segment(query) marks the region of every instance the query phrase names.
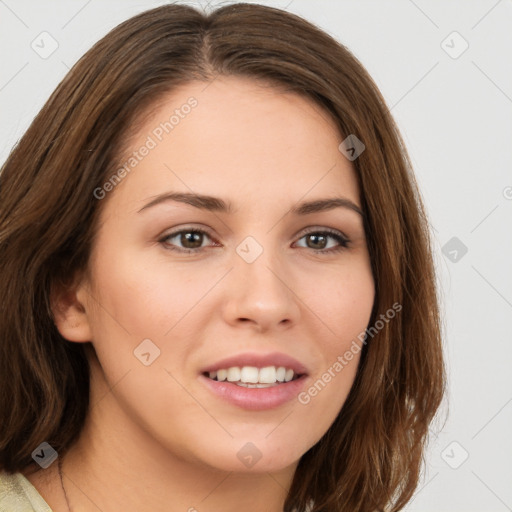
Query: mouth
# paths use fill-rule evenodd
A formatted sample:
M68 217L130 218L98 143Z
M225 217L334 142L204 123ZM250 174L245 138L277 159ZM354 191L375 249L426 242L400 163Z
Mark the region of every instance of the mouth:
M268 410L277 408L293 401L304 388L309 380L307 367L290 355L277 352L250 352L231 356L201 368L198 377L200 381L213 395L234 406L245 410L258 411Z
M289 382L297 380L307 374L297 372L292 368L288 368L284 366L267 366L263 367L249 366L233 366L226 368L221 368L217 370L203 372L202 375L216 382L227 382L241 387L250 388L265 388L274 387L285 384Z
M222 400L238 408L250 411L261 411L275 409L294 401L307 384L308 380L307 374L297 374L291 369L284 367L252 367L231 367L223 369L202 372L198 377L209 391Z

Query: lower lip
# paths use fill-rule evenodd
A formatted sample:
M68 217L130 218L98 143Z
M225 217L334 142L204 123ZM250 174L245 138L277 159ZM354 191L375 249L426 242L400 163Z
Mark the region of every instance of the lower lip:
M304 375L297 379L270 387L264 388L247 388L225 381L215 381L201 374L199 378L213 393L234 405L247 410L266 410L278 407L296 398L304 387L307 376Z

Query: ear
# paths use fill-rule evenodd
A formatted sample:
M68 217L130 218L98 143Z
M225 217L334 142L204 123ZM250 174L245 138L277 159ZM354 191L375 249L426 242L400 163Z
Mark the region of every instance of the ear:
M88 312L88 300L89 296L86 290L85 283L75 281L72 285L61 283L53 284L50 300L55 325L62 336L69 341L78 342L87 342L91 341L92 334Z

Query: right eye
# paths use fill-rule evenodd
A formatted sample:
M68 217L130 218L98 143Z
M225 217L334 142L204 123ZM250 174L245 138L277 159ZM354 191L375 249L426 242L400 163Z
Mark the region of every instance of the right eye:
M200 252L205 248L201 246L205 236L211 239L210 235L204 230L197 228L180 229L167 235L158 241L161 243L168 249L187 253L196 253ZM175 243L181 243L184 247L177 247ZM168 242L173 239L176 239L175 242Z

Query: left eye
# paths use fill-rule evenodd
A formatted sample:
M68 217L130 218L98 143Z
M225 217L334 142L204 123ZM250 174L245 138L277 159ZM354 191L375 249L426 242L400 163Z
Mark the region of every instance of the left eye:
M340 251L348 246L349 240L344 236L337 232L332 231L312 231L304 235L300 239L306 238L306 243L312 242L314 244L318 244L322 247L306 247L312 249L316 252L323 252L327 253ZM327 239L335 240L339 244L334 246L327 247L328 244Z
M193 253L198 253L204 249L203 244L205 237L212 240L211 236L206 231L199 229L187 229L178 231L165 236L160 242L165 244L166 248L180 252ZM349 239L336 231L326 230L319 230L317 231L312 231L303 235L299 240L306 239L306 246L298 246L308 248L318 253L330 253L339 251L347 247L349 243ZM337 245L329 246L328 239L337 241ZM180 247L176 243L182 244Z

